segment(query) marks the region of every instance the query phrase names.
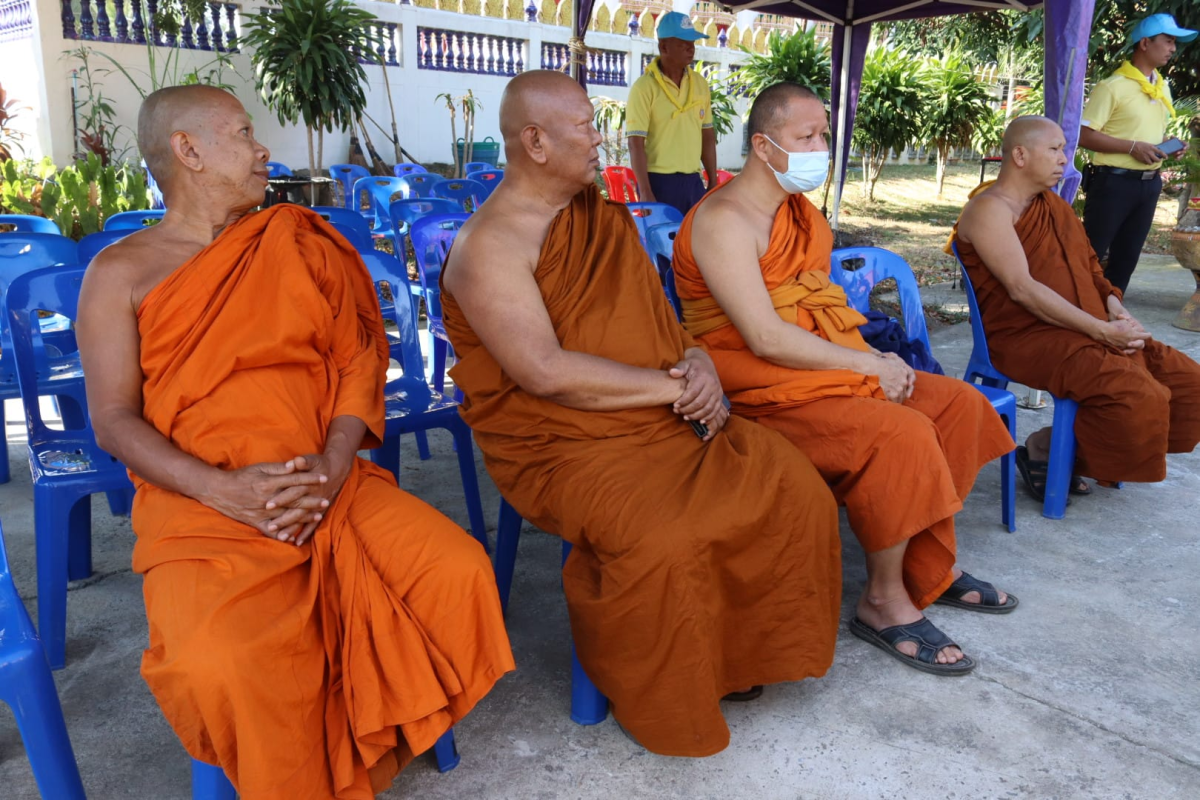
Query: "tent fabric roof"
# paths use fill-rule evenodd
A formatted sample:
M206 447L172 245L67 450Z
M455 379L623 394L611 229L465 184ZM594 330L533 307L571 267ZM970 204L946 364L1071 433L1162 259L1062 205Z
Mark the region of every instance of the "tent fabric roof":
M1026 11L1042 5L1041 0L960 0L956 3L942 0L811 0L721 0L721 4L737 11L754 10L759 12L836 23L850 22L859 23L908 19L1003 9Z

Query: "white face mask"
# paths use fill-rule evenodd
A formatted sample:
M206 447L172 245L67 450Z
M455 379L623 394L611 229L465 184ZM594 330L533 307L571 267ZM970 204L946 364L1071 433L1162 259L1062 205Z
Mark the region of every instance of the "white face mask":
M771 168L777 180L783 189L790 194L808 192L820 186L825 180L828 173L830 154L828 150L795 153L787 151L764 134L765 138L788 156L788 167L786 172L782 173Z

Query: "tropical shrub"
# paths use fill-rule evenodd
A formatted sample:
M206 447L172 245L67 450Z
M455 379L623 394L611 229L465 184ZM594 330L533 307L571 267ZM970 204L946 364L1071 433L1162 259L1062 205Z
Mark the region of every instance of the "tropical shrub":
M53 220L64 234L76 239L101 230L105 219L118 212L150 208L150 200L143 170L134 164L104 165L96 154L90 152L86 157L59 171L48 157L39 162L8 160L0 168L0 208L8 212L41 216Z
M970 147L975 129L991 120L993 113L989 89L976 78L972 69L961 54L951 52L938 59L927 62L925 73L927 92L921 127L923 138L937 150L937 195L942 195L947 164L952 149Z
M923 108L926 101L926 83L921 61L904 51L876 48L865 59L858 107L851 143L863 155L863 196L873 201L875 186L891 151L901 152L915 141L921 129Z

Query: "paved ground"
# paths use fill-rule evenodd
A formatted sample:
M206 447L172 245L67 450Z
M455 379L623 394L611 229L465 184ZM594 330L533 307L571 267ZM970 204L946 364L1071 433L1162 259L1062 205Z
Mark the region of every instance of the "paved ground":
M982 662L972 676L951 682L906 668L843 631L834 667L824 679L770 687L758 702L727 707L733 742L725 752L702 761L657 757L637 748L610 721L585 729L568 720L568 626L558 579L558 540L532 531L523 538L509 627L519 667L457 730L463 764L442 776L423 758L402 774L386 797L457 798L1200 798L1200 692L1195 679L1200 670L1200 550L1196 538L1200 491L1200 455L1171 456L1168 480L1075 499L1064 522L1047 521L1023 490L1018 495L1018 532L1010 535L1000 525L998 466L986 466L959 519L961 562L1021 597L1021 609L999 618L938 607L929 614ZM85 784L92 798L188 798L188 761L137 673L146 634L139 579L128 569L133 536L127 519L113 519L99 497L94 505L95 577L71 585L67 668L55 674ZM1172 329L1168 323L1193 289L1191 279L1167 258L1147 256L1137 274L1129 305L1158 337L1200 359L1200 336ZM16 581L32 612L36 609L30 487L18 427L8 427L13 482L0 488L0 506ZM422 463L405 451L404 485L465 524L450 440L434 435L434 460ZM9 711L0 707L0 798L16 800L38 796ZM951 373L964 367L969 349L969 325L961 324L934 334L935 354ZM859 548L843 523L846 619L864 579ZM1050 421L1051 410L1020 412L1020 436ZM499 497L484 475L486 513L494 520ZM935 287L940 303L960 298Z

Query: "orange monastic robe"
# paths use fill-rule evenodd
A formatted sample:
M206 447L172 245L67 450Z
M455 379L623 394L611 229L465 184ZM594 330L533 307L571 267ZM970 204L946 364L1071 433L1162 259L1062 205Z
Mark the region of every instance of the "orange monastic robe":
M957 554L953 515L959 511L982 465L1014 448L1013 440L986 398L967 383L920 372L912 397L902 405L887 401L876 378L845 370L798 370L769 363L752 353L735 327L720 310L704 282L692 250L692 225L701 201L684 220L675 242L674 269L686 327L708 348L735 411L783 433L811 459L847 510L850 524L867 552L877 552L906 541L904 580L914 604L923 609L949 586ZM836 344L863 351L868 349L857 328L865 319L847 305L843 290L829 282L832 232L816 208L799 193L783 204L776 215L767 249L760 261L763 279L780 317Z
M150 637L141 672L191 757L220 765L245 799L372 798L412 759L467 713L513 665L489 561L479 544L436 510L398 489L390 473L359 459L310 542L300 547L272 540L196 501L139 480L133 512L135 571L142 574ZM361 261L318 216L285 204L238 221L151 291L138 308L145 419L178 448L215 467L231 469L322 451L330 422L341 414L359 417L369 425L364 447L377 444L384 428L383 390L389 355L374 287Z
M954 238L976 293L992 361L997 369L1016 382L1079 402L1075 425L1077 444L1076 473L1104 481L1159 482L1166 477L1166 453L1191 452L1200 441L1200 364L1152 338L1143 350L1128 356L1083 334L1044 322L1013 300L969 243L957 239L957 228ZM1083 226L1068 203L1048 189L1034 199L1015 225L1032 277L1096 319L1107 320L1107 297L1122 294L1106 280Z
M750 686L821 676L831 664L840 609L840 561L835 503L810 462L779 435L734 416L714 439L704 444L669 406L603 412L575 410L529 394L505 374L471 328L454 298L443 290L445 324L459 359L451 374L467 396L462 409L500 492L527 520L575 545L562 573L577 654L587 674L611 701L616 718L646 748L664 755L704 756L723 750L730 737L718 704L724 694ZM582 191L552 222L534 275L562 348L663 371L677 363L695 342L678 325L625 207L605 201L594 187Z

